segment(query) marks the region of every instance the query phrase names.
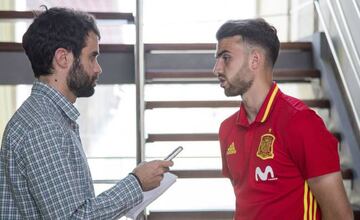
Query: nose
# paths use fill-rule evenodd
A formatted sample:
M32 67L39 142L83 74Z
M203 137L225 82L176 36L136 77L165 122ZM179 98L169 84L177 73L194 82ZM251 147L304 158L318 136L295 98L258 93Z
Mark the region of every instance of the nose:
M97 62L96 63L95 68L95 72L98 76L99 75L102 73L102 69L99 63Z
M222 68L220 60L221 61L219 58L217 58L214 65L213 69L213 73L216 77L217 76L221 73L222 73Z

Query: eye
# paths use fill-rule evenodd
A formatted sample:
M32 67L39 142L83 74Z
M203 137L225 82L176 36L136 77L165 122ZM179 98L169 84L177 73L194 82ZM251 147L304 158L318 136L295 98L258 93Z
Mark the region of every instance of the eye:
M90 57L90 61L93 63L97 62L98 57L99 56L95 55Z
M222 57L222 59L225 61L223 62L228 62L231 58L231 56L227 54L224 54Z
M97 61L97 60L99 53L98 52L94 52L90 54L90 61L92 62Z

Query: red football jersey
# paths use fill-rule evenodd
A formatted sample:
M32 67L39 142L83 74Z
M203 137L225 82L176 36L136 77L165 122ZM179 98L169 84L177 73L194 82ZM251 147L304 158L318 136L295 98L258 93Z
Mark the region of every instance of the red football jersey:
M231 179L236 197L236 209L235 220L274 219L278 220L285 219L321 219L321 211L307 184L307 179L340 170L338 151L338 142L326 128L321 118L312 110L299 100L284 94L280 91L276 83L274 83L267 96L254 122L249 124L243 104L240 106L240 110L225 120L221 125L219 135L223 166L222 171L224 176Z

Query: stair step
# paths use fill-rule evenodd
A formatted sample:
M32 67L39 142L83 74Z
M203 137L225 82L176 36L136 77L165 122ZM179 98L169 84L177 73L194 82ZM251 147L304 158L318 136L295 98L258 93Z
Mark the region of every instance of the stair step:
M146 77L147 83L161 83L182 82L187 83L191 82L198 83L196 82L218 83L218 80L212 72L211 70L189 70L185 71L169 70L160 70L158 71L150 70L145 73ZM307 82L314 78L320 78L320 71L315 69L275 69L273 75L274 80L278 82Z
M215 44L145 44L144 47L145 51L158 50L179 50L177 51L184 50L215 50ZM311 50L311 43L306 42L302 42L296 43L288 42L290 43L281 43L281 49L288 50L292 49L297 50L295 49L302 50ZM97 17L101 17L101 19L120 19L124 16L126 19L128 13L93 13ZM9 48L11 49L16 48L16 51L22 50L22 43L6 42L0 42L0 47L0 51L9 51L5 48ZM99 44L106 46L103 48L110 48L111 51L116 52L123 52L122 47L123 48L122 44ZM0 11L0 19L11 19L16 18L11 12L7 11ZM20 18L33 18L33 12L20 12L18 11L14 13L24 17L17 17ZM128 47L133 51L134 45L128 45L124 44ZM5 47L1 46L1 45L5 45Z
M101 65L103 72L108 74L102 74L99 80L99 84L129 84L134 83L134 53L133 55L134 47L135 46L126 44L99 44L101 55L98 60ZM32 70L28 59L25 54L21 43L0 42L0 65L2 68L2 72L0 75L0 85L32 84L34 80L33 74L31 74ZM20 63L21 65L16 65Z
M280 44L280 50L305 50L309 51L312 50L312 43L310 42L284 42Z
M144 104L146 109L162 108L225 108L232 107L236 108L240 106L240 101L236 101L217 100L213 101L148 101ZM330 104L329 100L323 99L306 99L302 100L305 104L312 108L330 108Z
M108 53L106 52L113 53L133 53L134 51L134 45L126 44L101 44L99 45L101 53ZM0 42L0 52L24 52L23 48L21 43L9 42Z
M146 52L153 51L162 51L167 50L167 51L171 50L171 51L190 50L215 50L216 48L216 44L212 43L167 43L169 44L163 43L156 43L152 44L144 44L144 49Z
M188 70L209 71L213 68L215 61L214 54L215 56L215 51L207 50L200 50L208 48L207 45L196 46L198 45L181 45L177 44L175 45L163 45L157 49L165 49L163 50L159 50L149 51L145 53L145 68L146 72L149 72L161 70ZM281 49L276 63L274 67L276 69L314 69L312 50L293 49ZM148 47L152 48L152 45L144 45L145 49ZM196 50L197 46L199 50Z
M216 133L195 133L197 134L192 133L190 134L148 134L146 141L148 143L160 141L218 141L218 134Z
M230 210L207 210L197 211L199 210L193 211L151 211L150 209L150 213L147 217L148 220L169 220L167 219L176 220L220 220L218 219L225 220L231 220L233 219L234 211ZM356 208L353 208L354 218L354 220L360 220L360 210Z
M353 170L350 168L342 168L342 176L344 180L352 180L354 177Z
M168 219L175 220L220 220L218 219L225 220L232 220L234 212L233 211L221 210L207 211L203 210L205 211L154 211L150 211L150 213L147 217L148 220L170 220Z
M174 141L218 141L218 133L182 133L162 134L152 134L150 133L146 139L147 144L148 143L160 141L165 141L169 142ZM337 132L333 132L332 134L337 138L340 143L341 141L341 135Z
M216 48L216 44L214 43L182 43L176 44L178 43L173 43L165 44L161 43L159 44L145 44L144 46L144 50L148 52L150 51L159 50L174 50L172 51L181 50L215 50ZM281 42L280 47L281 50L312 50L312 46L311 42Z
M22 51L22 52L24 51L21 43L7 42L0 42L0 52L9 52Z
M211 70L214 64L214 52L199 53L195 53L191 51L181 51L184 53L166 53L166 51L162 53L145 53L145 68L147 72L174 70L207 72L204 76L201 72L198 79L194 78L186 79L187 83L198 80L196 83L201 82L210 83L217 83L216 77L211 74ZM99 80L99 84L127 84L135 82L134 57L134 45L124 44L100 44L101 57L99 55L99 62L102 66L103 72L108 74L103 74ZM6 84L10 85L17 84L33 84L33 77L31 73L31 67L22 47L21 43L0 42L0 66L4 67L3 74L0 74L0 84ZM312 55L312 51L296 50L281 50L279 56L278 60L275 66L275 80L283 80L281 82L302 80L300 77L306 73L302 70L310 70L307 80L312 80L312 75L318 77L316 71L312 71L313 67ZM293 68L291 77L285 72ZM25 65L15 65L12 63L22 63ZM172 81L182 82L174 78ZM205 79L207 73L210 78ZM288 45L283 47L289 48Z
M134 17L132 13L128 13L110 12L88 12L96 17L96 19L105 20L126 20L129 22L134 23ZM32 19L34 18L37 11L0 11L0 19Z
M360 209L359 205L356 205L352 207L353 209L354 216L354 220L360 220Z
M172 173L176 175L180 178L224 178L221 173L221 170L217 170L213 169L215 170L171 170L171 174ZM344 180L352 180L353 178L353 173L352 169L348 168L345 168L341 170L342 176Z
M221 174L221 170L171 170L171 173L175 174L179 178L223 178L225 177Z

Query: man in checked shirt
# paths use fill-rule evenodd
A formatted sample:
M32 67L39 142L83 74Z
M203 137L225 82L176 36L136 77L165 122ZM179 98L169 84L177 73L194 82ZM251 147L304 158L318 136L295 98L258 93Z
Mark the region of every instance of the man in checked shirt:
M142 192L152 189L159 185L164 173L174 164L170 161L153 161L140 164L127 176L110 189L95 197L91 174L83 151L79 134L79 128L76 122L80 112L73 105L78 97L88 97L93 95L96 82L102 70L98 62L100 34L92 16L83 12L62 8L52 8L46 10L35 18L23 37L23 46L32 66L36 79L30 96L17 111L7 125L2 142L0 154L0 219L111 219L122 216L130 209L142 201Z

